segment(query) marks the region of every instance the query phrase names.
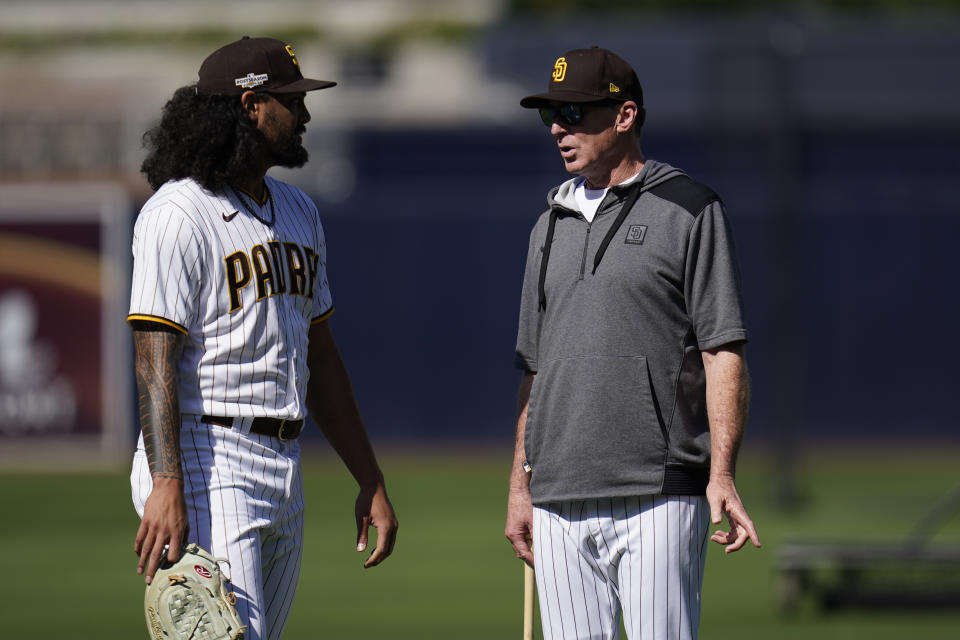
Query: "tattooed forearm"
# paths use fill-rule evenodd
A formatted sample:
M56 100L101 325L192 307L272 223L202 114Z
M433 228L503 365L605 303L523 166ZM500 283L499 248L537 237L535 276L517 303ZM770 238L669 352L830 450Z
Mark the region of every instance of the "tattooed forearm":
M182 470L180 462L180 416L176 374L178 362L183 348L184 336L180 333L162 326L149 324L144 328L137 326L134 330L134 341L136 353L136 378L138 391L140 420L149 467L153 477L182 478Z

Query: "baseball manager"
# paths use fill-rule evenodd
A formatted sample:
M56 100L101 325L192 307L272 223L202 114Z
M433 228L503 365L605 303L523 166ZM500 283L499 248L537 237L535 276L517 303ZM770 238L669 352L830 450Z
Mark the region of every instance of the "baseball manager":
M728 516L730 531L716 531L710 538L734 552L748 540L759 547L759 538L734 486L735 459L746 420L749 390L744 348L748 336L743 320L739 274L730 226L718 196L680 170L643 156L638 139L644 116L642 89L633 68L612 52L596 47L565 52L549 70L548 91L523 98L521 106L537 110L558 148L565 168L575 176L549 192L547 206L531 233L522 290L516 357L522 376L505 533L518 557L534 565L544 636L553 639L618 638L621 614L630 639L694 639L697 635L708 525Z

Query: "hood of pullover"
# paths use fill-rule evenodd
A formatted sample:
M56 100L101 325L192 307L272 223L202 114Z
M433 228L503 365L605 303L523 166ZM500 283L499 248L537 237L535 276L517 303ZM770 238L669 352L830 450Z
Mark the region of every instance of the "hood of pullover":
M665 181L680 175L686 175L683 171L664 163L655 160L647 159L640 172L632 178L624 183L612 186L598 209L598 213L611 206L618 200L618 196L639 184L639 193L644 192ZM574 196L575 189L586 181L583 176L575 176L550 190L547 197L548 205L551 209L560 208L579 213L579 209Z

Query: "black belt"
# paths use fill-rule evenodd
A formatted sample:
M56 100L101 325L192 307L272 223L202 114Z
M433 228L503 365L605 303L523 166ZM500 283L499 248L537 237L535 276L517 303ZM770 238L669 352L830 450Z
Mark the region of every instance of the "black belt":
M253 419L250 430L251 433L279 438L281 440L292 440L298 438L303 426L304 420L289 420L265 417L258 417ZM204 415L200 417L201 422L231 428L235 418Z

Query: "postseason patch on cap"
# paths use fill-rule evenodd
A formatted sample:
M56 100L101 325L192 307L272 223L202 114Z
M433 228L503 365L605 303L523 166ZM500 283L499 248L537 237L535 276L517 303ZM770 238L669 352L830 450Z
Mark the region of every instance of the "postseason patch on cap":
M335 86L337 82L304 78L301 72L298 61L291 46L274 38L244 38L221 47L209 55L203 62L198 73L197 93L204 95L242 95L244 91L252 90L274 93L296 93L316 90Z
M236 86L248 89L256 87L265 84L269 79L268 74L259 74L249 73L247 76L235 79L234 82Z

